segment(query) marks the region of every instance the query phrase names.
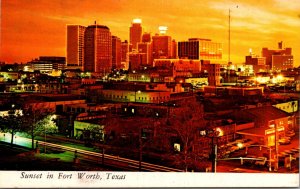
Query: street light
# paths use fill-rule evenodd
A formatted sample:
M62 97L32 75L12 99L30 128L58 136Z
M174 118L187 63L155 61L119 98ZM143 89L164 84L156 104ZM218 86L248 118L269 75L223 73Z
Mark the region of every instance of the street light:
M135 89L135 103L136 101L136 96L137 92L139 94L142 92L140 90L136 91Z
M211 138L211 158L212 172L215 172L216 174L217 160L217 144L218 143L214 144L214 138L217 138L223 135L223 131L219 128L212 130L207 130L204 132L206 133L200 134L209 138Z

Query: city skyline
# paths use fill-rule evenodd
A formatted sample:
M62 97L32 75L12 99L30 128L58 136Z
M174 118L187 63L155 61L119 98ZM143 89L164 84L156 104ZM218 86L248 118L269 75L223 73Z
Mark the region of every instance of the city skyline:
M19 62L27 62L42 55L55 56L66 56L66 24L92 25L95 20L100 24L108 26L112 34L121 38L122 41L129 40L129 28L133 19L139 17L142 21L143 32L158 33L158 27L163 25L168 27L167 34L177 41L185 41L189 38L196 37L213 39L211 40L223 43L223 61L227 61L228 53L228 11L231 10L231 59L233 63L243 63L251 48L253 53L260 55L263 47L267 47L273 49L277 49L277 42L283 41L283 47L290 47L293 49L294 61L294 66L300 66L298 54L300 46L297 42L300 38L300 34L297 32L300 25L300 19L298 11L300 7L296 0L292 1L272 0L263 2L263 4L258 1L215 1L199 2L191 0L183 5L181 1L157 1L149 3L140 1L121 1L117 3L113 3L106 1L96 4L91 1L66 1L56 0L52 1L43 0L39 1L6 1L1 4L2 9L1 12L1 51L0 60L8 63Z

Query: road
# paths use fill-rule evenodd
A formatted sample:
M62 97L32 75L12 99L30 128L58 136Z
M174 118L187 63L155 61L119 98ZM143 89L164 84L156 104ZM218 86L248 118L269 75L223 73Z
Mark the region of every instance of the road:
M99 153L72 147L70 147L58 144L50 143L51 142L38 141L38 145L46 146L46 148L52 148L66 151L73 152L75 156L75 150L77 153L78 158L84 160L89 161L93 161L97 163L101 162L101 164L104 159L104 164L115 167L124 169L125 170L130 171L134 171L139 170L140 166L139 165L140 162L138 161L111 155ZM160 172L181 172L183 171L178 169L157 165L144 162L141 162L141 171ZM22 146L31 147L31 139L26 138L18 136L14 139L14 144ZM1 141L10 142L10 135L8 134L0 133L0 139ZM37 141L36 139L35 142Z

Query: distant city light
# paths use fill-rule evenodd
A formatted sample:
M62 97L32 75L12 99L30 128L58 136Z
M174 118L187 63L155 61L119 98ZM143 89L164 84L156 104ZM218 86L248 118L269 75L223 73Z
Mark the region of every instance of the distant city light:
M137 23L135 24L140 23L138 24L142 23L142 20L138 18L134 18L136 19L133 19L132 23Z

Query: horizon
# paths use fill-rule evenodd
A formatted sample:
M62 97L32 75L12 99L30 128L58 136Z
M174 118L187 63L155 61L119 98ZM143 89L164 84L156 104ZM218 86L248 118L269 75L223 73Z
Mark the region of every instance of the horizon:
M277 49L278 42L283 41L283 48L291 47L294 58L294 67L300 66L299 56L295 52L300 52L300 44L296 43L300 40L300 35L298 31L300 27L300 4L295 0L286 1L282 0L270 0L262 2L258 0L250 1L242 0L229 2L222 0L199 2L192 0L183 3L179 1L160 0L155 2L134 0L130 1L125 0L115 3L105 0L97 4L92 1L68 0L35 0L31 1L21 0L1 2L1 49L0 60L9 63L25 63L40 56L66 56L66 28L67 24L88 26L93 24L96 19L97 24L109 26L111 34L119 37L122 41L129 40L129 28L134 19L139 18L144 32L149 32L153 35L159 33L158 26L166 26L169 30L165 33L177 41L186 41L190 38L207 38L223 44L223 56L222 61L228 61L228 17L230 8L231 24L231 51L230 56L233 64L240 64L245 62L245 58L251 48L254 54L260 56L262 48Z

